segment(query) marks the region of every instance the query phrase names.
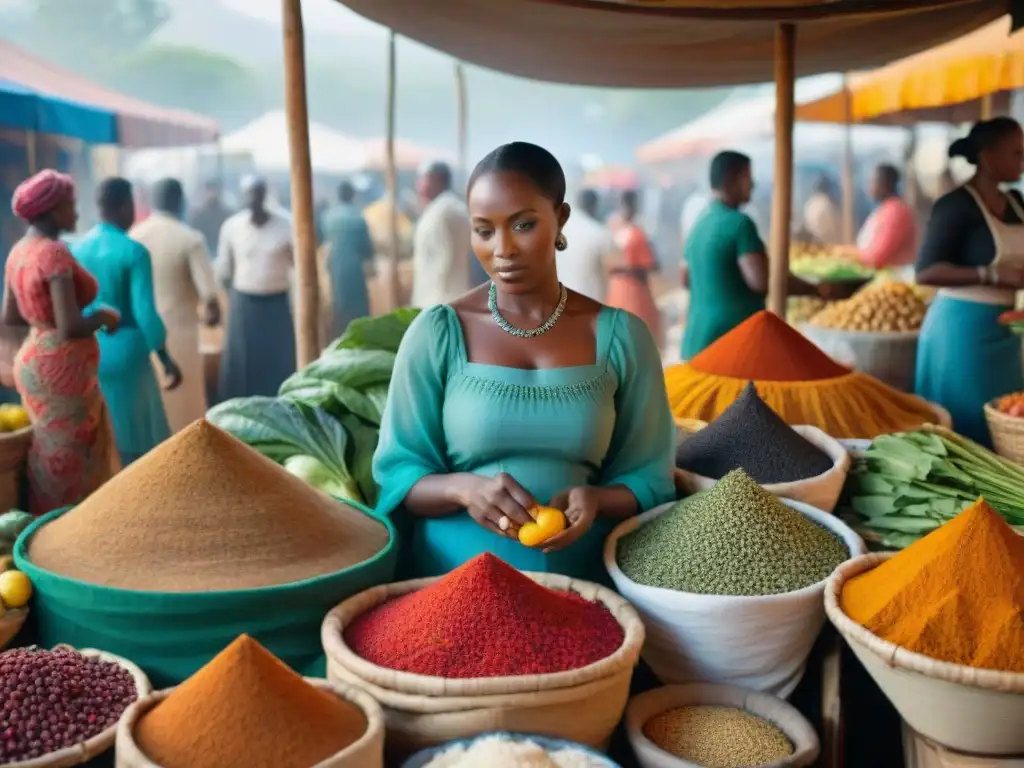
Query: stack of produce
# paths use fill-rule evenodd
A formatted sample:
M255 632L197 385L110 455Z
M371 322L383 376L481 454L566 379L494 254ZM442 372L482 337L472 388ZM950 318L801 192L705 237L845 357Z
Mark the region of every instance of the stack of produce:
M995 406L999 412L1016 418L1024 418L1024 391L1003 396L996 401Z
M25 428L31 426L31 420L25 408L20 405L6 403L0 405L0 433L6 433L15 432Z
M384 316L354 320L339 339L329 345L320 358L285 380L277 398L254 397L229 400L214 407L207 416L210 421L278 463L297 476L330 495L373 507L378 491L371 474L372 457L377 445L379 428L398 347L406 330L419 312L406 307Z
M787 301L787 309L786 318L788 323L795 326L801 325L833 303L813 296L790 296Z
M15 542L20 533L34 520L33 516L20 510L12 510L0 516L0 618L9 610L21 609L27 605L32 595L32 583L27 575L15 569L12 555Z
M224 647L241 630L270 635L290 663L307 664L321 657L314 627L337 598L390 578L393 568L390 526L328 497L221 430L200 419L114 477L75 508L50 514L31 526L19 540L14 557L36 586L42 639L117 650L112 644L123 641L130 657L161 683L182 680ZM161 634L170 631L179 639L170 649Z
M628 578L638 584L689 593L712 595L756 596L789 593L822 581L850 555L846 546L828 530L782 503L741 470L730 472L709 491L686 498L671 509L624 536L618 543L617 565Z
M612 764L608 760L599 758L584 750L565 747L549 751L537 743L528 739L513 739L499 734L480 738L467 745L456 745L444 751L426 763L425 768L528 768L609 768Z
M998 320L1000 324L1010 328L1015 333L1019 335L1024 335L1024 310L1016 309L1004 312L999 316Z
M549 674L581 668L610 656L623 645L625 631L601 602L591 602L574 593L557 591L544 587L492 555L483 553L422 589L391 599L360 615L344 631L345 642L355 654L378 666L417 674L449 678L477 678Z
M222 768L239 765L248 768L310 768L353 745L367 730L367 719L360 707L303 680L258 643L244 634L140 717L134 728L134 741L143 754L162 768Z
M772 484L804 480L821 475L833 468L833 460L823 451L795 431L762 401L752 383L747 386L742 395L708 426L684 439L677 449L676 467L709 478L718 479L735 469L742 469L759 484Z
M809 321L811 325L823 328L846 331L878 333L903 333L916 332L921 328L927 308L927 303L912 285L894 281L880 281L867 286L849 299L833 303L812 317Z
M135 680L129 671L118 664L83 655L71 649L59 648L50 651L32 647L13 649L0 653L0 685L2 689L3 710L0 719L0 764L36 759L61 749L72 747L96 736L116 723L124 711L138 696Z
M713 421L738 397L752 380L762 399L788 423L815 426L834 438L872 438L880 434L916 428L935 419L936 414L929 404L917 397L900 392L867 375L849 370L835 362L798 332L772 313L761 311L716 341L688 362L666 368L665 377L670 404L675 418Z
M792 755L795 750L788 738L775 725L740 709L724 706L691 705L672 709L650 718L643 726L643 734L661 749L691 763L709 768L744 768L776 763Z
M839 604L847 616L881 638L905 649L942 661L984 669L1024 673L1024 540L981 498L954 519L872 569L851 578L843 585Z
M922 430L876 438L865 453L856 459L847 480L847 497L843 517L865 538L889 548L902 548L951 520L982 496L1011 524L1024 531L1024 468L945 428L930 427Z

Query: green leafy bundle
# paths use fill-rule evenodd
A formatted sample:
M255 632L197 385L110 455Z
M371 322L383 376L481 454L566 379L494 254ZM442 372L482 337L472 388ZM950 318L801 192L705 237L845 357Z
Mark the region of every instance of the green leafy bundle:
M886 548L901 549L954 517L981 496L1013 526L1024 526L1024 468L1006 460L970 440L942 427L930 425L921 430L876 438L863 456L856 459L847 481L846 502L842 516L867 540Z
M206 418L316 487L336 497L374 506L379 491L372 477L372 461L397 352L402 338L419 311L406 307L381 317L359 319L351 322L342 336L331 344L318 359L284 381L277 398L259 397L232 399L211 409Z

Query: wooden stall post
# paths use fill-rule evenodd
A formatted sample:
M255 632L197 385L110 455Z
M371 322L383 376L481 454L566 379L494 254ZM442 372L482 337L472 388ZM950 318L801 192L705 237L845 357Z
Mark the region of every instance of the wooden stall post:
M852 94L848 75L844 75L843 82L844 115L843 134L843 160L842 183L843 206L842 211L842 236L845 244L853 244L856 238L855 227L855 172L854 163Z
M455 62L455 78L457 94L457 159L459 170L463 183L467 182L469 170L468 163L468 103L467 88L464 68L461 62Z
M385 271L387 294L390 309L395 309L400 305L399 262L400 242L398 228L398 184L395 151L396 105L396 73L397 65L395 31L389 30L386 123L386 186L389 205L389 264Z
M285 102L289 136L292 221L297 286L295 331L296 339L297 365L300 369L319 357L318 282L314 214L306 87L303 23L300 0L282 0L284 48Z
M795 107L795 56L796 26L791 23L782 23L776 28L775 43L775 76L776 92L775 125L776 140L772 204L772 220L768 309L785 319L788 294L790 237L791 232L793 165L793 131Z
M986 93L981 97L979 108L980 116L980 120L985 121L992 119L993 115L993 93Z

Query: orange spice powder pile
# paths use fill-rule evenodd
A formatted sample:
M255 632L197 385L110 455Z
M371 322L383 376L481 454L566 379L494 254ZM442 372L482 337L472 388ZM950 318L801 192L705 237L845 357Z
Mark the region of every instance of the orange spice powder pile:
M244 634L139 719L134 735L137 745L148 758L163 768L310 768L352 744L367 730L366 718L360 708L306 682L252 638Z
M810 341L776 315L762 310L710 345L688 362L689 366L703 373L732 378L759 381L815 381L843 376L851 372L830 358Z
M949 522L876 567L847 581L839 598L843 612L876 635L906 649L942 661L981 668L1024 673L1024 540L981 498L976 503Z

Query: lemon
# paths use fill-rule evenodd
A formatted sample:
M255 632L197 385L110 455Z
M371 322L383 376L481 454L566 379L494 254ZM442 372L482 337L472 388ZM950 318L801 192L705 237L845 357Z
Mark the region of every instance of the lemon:
M31 425L31 420L27 412L23 407L9 404L0 406L0 423L4 431L12 432L22 429Z
M9 570L0 574L0 599L8 609L24 607L29 601L33 593L32 585L27 575L17 570Z

